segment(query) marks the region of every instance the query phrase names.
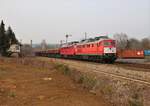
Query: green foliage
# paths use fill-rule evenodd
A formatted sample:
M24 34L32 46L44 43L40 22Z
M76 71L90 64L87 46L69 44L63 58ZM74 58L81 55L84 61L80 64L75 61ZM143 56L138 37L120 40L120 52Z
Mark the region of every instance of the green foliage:
M63 64L55 64L55 67L54 68L59 70L65 75L70 75L70 70L68 66Z
M7 56L8 52L7 54L7 51L9 48L11 44L18 44L18 40L17 40L13 31L12 31L11 27L8 27L8 29L9 30L5 31L5 25L2 19L0 26L0 54L3 56Z
M84 75L83 78L81 76L81 82L84 83L86 88L91 89L95 86L97 81L94 77L86 75Z
M5 26L2 20L0 27L0 53L2 54L4 52L4 48L5 38Z
M139 90L135 90L131 96L131 98L129 100L129 105L132 106L143 106L143 102L141 96L138 91Z
M11 44L17 44L18 42L18 41L15 36L15 35L10 26L9 25L7 32L6 30L6 34L8 37L10 45Z
M62 67L63 73L65 75L70 75L71 74L70 71L69 67L65 65Z
M132 106L143 106L143 103L136 99L131 99L133 100L129 100L129 105Z
M10 91L9 96L13 98L17 96L16 95L15 92L11 92Z
M106 95L109 95L111 97L114 91L113 87L111 86L113 85L103 85L102 89L101 90L102 93Z
M82 75L81 75L78 81L78 83L82 84L84 80L84 76Z

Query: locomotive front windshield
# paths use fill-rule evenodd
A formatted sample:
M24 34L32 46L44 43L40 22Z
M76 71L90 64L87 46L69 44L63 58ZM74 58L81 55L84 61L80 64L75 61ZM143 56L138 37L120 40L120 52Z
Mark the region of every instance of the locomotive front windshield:
M105 46L115 46L115 41L104 41L103 44Z

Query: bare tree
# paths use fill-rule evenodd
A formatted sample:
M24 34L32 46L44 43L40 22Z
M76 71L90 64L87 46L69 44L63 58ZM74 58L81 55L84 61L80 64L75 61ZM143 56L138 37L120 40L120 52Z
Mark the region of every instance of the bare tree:
M128 40L128 47L127 45L128 49L142 49L142 47L141 43L138 39L132 38Z
M22 44L21 50L22 56L32 56L33 54L32 48L30 44L24 44L23 46Z
M117 49L121 50L128 49L144 49L142 50L146 49L150 49L150 36L149 38L145 38L141 40L139 40L135 38L128 39L128 38L127 34L123 33L118 33L114 35L114 40L115 38L116 42Z
M145 49L150 49L150 38L145 38L141 40L141 44L144 50Z
M116 45L119 50L123 50L127 48L128 41L128 37L127 34L123 33L117 33L114 35L114 39L116 40Z

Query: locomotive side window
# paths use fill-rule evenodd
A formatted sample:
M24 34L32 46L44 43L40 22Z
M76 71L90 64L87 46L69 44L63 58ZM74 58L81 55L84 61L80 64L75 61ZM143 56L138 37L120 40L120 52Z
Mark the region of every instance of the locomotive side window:
M99 43L97 43L97 47L99 47Z
M94 44L92 44L92 47L94 47Z
M101 43L102 42L97 43L97 47L98 47L102 44Z
M87 47L90 48L90 44L88 44Z
M77 48L82 48L82 46L80 45L78 45Z

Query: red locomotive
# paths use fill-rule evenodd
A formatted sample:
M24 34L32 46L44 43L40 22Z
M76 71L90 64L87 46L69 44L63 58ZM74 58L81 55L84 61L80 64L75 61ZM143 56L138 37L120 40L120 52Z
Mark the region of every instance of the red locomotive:
M64 44L58 49L45 51L46 54L47 54L46 56L51 57L57 57L66 58L77 59L86 60L102 62L109 63L113 63L116 59L116 47L115 40L113 40L109 38L106 36L102 36L91 39L83 40L80 42L72 42ZM38 55L45 56L43 53L44 52L37 52L36 54Z

